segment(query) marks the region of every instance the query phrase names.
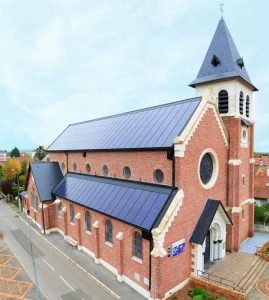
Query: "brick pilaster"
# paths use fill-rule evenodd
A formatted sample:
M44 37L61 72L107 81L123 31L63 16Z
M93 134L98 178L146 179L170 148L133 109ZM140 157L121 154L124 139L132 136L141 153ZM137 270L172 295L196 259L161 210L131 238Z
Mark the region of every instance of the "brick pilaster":
M119 243L119 251L118 256L119 254L119 260L118 275L117 277L118 281L122 281L123 269L123 233L121 232L119 232L116 237L118 239Z
M99 263L100 253L100 240L99 225L99 221L95 221L93 225L95 237L95 262L98 263Z

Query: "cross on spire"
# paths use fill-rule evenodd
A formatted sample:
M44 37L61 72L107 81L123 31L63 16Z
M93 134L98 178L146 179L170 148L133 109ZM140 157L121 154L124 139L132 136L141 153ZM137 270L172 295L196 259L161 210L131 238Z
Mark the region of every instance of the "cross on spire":
M223 17L224 7L223 9L224 3L220 3L220 7L221 17Z

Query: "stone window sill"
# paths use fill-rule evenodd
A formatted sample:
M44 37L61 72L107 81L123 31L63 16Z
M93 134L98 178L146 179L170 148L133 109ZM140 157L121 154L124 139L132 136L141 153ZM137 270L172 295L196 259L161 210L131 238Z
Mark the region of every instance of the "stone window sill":
M93 234L90 232L92 231L87 231L86 229L85 233L89 235Z
M75 223L74 222L70 222L70 225L75 226Z
M113 246L113 244L107 241L106 240L105 244L110 247L112 248Z
M134 256L133 255L132 259L137 262L141 264L143 264L143 263L142 259L139 258Z

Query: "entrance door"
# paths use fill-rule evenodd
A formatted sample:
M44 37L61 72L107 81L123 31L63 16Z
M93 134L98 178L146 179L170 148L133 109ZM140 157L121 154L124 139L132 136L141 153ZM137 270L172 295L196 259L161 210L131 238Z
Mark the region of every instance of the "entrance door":
M204 264L208 263L210 260L210 231L208 231L208 232L205 239L205 245L204 260Z

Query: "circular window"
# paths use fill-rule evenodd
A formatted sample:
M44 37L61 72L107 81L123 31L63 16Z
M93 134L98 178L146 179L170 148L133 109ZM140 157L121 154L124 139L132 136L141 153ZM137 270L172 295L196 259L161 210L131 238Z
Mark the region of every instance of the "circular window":
M63 162L62 161L61 166L62 171L66 170L65 169L65 163Z
M131 171L130 167L126 166L123 168L123 174L124 178L128 179L129 178L131 177Z
M108 174L108 166L106 165L105 164L102 168L102 172L104 176L107 176Z
M215 153L214 154L210 151L205 151L201 156L199 166L199 178L202 185L206 188L210 188L215 184L218 174L218 164Z
M77 170L77 164L75 163L74 162L72 166L73 172L76 172Z
M86 173L90 174L91 170L90 164L86 164L86 168L85 166Z
M155 182L162 183L164 180L164 174L162 170L160 169L156 169L153 174L153 175Z

